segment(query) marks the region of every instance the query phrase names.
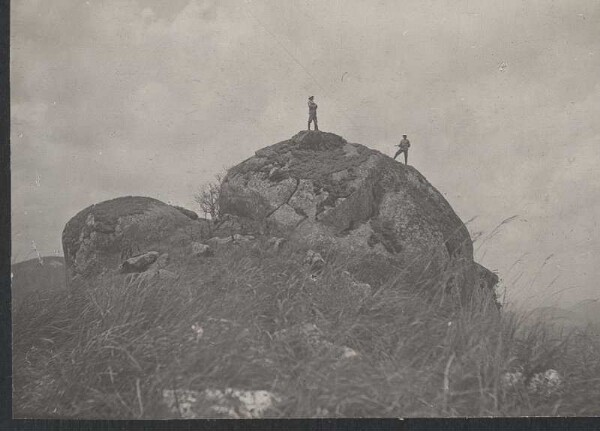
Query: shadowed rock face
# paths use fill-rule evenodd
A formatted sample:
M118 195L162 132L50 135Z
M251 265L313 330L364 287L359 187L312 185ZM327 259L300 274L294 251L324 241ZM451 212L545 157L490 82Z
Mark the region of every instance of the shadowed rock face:
M436 277L447 290L456 286L462 291L481 285L478 280L483 276L488 286L495 276L473 262L472 241L465 226L440 193L414 168L397 162L379 152L358 144L349 143L341 137L331 133L302 131L290 139L260 150L254 156L229 170L221 188L220 207L222 212L262 231L286 234L298 241L314 246L333 247L352 254L373 255L393 261L395 265L409 270L409 277L413 283L420 277Z
M133 256L152 251L162 253L176 250L201 230L201 222L193 220L179 209L152 198L128 196L106 201L89 207L81 211L66 224L62 237L67 273L67 283L71 282L78 276L88 277L109 270L117 270L123 261Z

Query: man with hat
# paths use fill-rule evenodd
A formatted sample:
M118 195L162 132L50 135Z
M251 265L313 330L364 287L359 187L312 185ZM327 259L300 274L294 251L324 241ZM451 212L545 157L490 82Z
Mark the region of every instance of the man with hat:
M410 146L410 142L407 138L407 134L404 134L402 139L398 145L399 149L396 153L394 157L395 160L396 158L399 154L404 153L405 163L407 165L408 150Z
M317 132L318 131L317 116L317 105L314 101L314 96L310 96L308 99L309 114L308 125L308 130L310 130L311 121L312 122L314 122L314 128Z

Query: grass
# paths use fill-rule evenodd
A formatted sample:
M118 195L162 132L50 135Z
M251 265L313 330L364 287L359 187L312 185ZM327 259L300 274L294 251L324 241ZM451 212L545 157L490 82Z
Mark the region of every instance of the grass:
M328 263L316 281L302 262L306 250L289 246L277 252L269 249L264 238L248 244L219 250L213 258L191 259L177 269L181 277L176 282L164 280L129 282L122 275L106 276L70 298L67 293L40 295L14 311L14 403L16 417L43 418L176 418L162 403L162 389L263 389L277 393L283 400L266 415L274 417L359 417L581 415L599 415L600 382L600 341L588 330L562 335L543 324L531 325L510 312L498 313L486 297L476 294L467 305L450 296L423 294L436 286L417 291L398 284L393 274L379 274L386 281L367 297L356 292L343 272L358 268L352 258L324 254ZM563 390L548 397L529 394L522 386L505 391L500 383L503 373L521 367L527 375L554 367L564 378ZM316 347L301 337L277 337L275 332L309 322L317 325L332 344L353 348L360 356L342 361L326 349ZM191 328L196 322L205 330L198 341Z

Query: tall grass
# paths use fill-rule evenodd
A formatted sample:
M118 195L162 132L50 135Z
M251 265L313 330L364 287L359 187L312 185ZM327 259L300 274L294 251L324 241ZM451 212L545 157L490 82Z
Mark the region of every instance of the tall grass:
M512 312L499 313L484 294L478 292L465 304L432 283L427 291L440 292L432 296L400 284L394 274L378 274L387 281L368 295L356 291L345 272L356 273L358 266L352 258L330 255L322 273L315 280L302 262L305 250L291 247L275 252L260 240L248 245L226 248L210 258L191 259L179 268L180 280L132 280L120 275L104 276L72 296L64 293L38 298L14 311L14 404L17 417L126 418L165 418L175 416L161 403L162 390L179 388L196 390L234 388L270 390L280 395L283 401L267 414L278 417L439 416L586 415L599 414L600 346L598 339L586 330L562 336L543 324L531 325ZM526 376L554 367L565 379L563 390L549 396L531 395L524 386L505 390L500 383L503 373L521 368ZM353 348L360 356L342 361L329 350L312 344L302 337L276 337L277 331L310 322L315 324L332 344ZM198 340L191 328L196 322L205 330ZM206 417L215 416L207 408Z

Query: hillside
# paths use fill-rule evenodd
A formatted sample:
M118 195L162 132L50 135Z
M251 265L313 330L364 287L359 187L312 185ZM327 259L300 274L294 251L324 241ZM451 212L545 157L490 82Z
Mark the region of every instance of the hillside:
M474 261L472 243L466 227L439 192L415 169L396 162L381 153L329 133L301 132L292 138L258 151L253 157L230 169L221 186L221 218L214 223L199 219L190 212L147 197L122 197L87 207L68 221L63 233L68 290L50 297L40 312L35 299L14 315L15 413L17 417L102 418L178 418L484 416L597 414L600 410L587 399L598 394L600 341L585 330L561 338L542 324L525 325L522 318L500 311L493 290L498 277Z
M357 260L352 276L375 287L391 280L381 277L386 274L395 279L394 284L408 287L417 284L424 289L441 289L448 294L461 296L465 301L474 289L482 289L492 295L497 276L474 262L472 242L466 227L440 193L414 168L401 164L378 152L361 145L350 143L336 134L304 131L287 140L258 151L255 156L230 169L223 181L219 200L221 218L215 227L207 226L206 221L191 217L179 209L147 197L123 197L99 203L83 210L67 223L63 232L63 242L69 283L73 285L105 273L116 272L126 257L147 252L167 254L175 272L197 242L210 240L220 242L234 235L258 237L280 237L322 253L337 253Z
M26 300L33 295L48 294L66 290L66 282L64 258L57 256L47 256L40 259L37 258L13 264L11 268L12 276L11 285L12 303L14 307L20 306L24 300Z
M555 307L541 307L531 310L528 314L528 321L535 322L543 321L554 326L558 330L569 331L578 328L584 328L589 327L589 330L600 335L600 301L596 300L585 300L567 308Z
M177 281L157 278L125 280L117 275L94 281L84 302L68 303L64 295L57 296L45 313L15 314L15 414L19 417L106 418L150 418L245 417L232 399L226 407L206 395L229 389L269 393L281 400L259 417L298 417L552 415L591 415L600 413L588 402L590 394L598 395L595 380L600 374L596 358L600 351L600 342L582 333L564 343L539 326L518 331L520 320L493 312L488 301L474 300L465 307L444 300L441 293L433 297L384 285L376 293L357 289L357 282L347 275L356 262L326 255L327 264L317 278L304 262L307 250L289 245L276 250L265 239L218 249L213 257L190 258ZM503 375L516 369L526 369L529 377L548 368L557 369L566 380L561 392L547 396L527 391L526 386L503 387Z

